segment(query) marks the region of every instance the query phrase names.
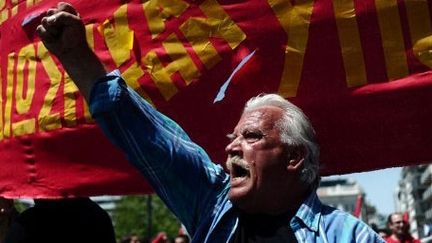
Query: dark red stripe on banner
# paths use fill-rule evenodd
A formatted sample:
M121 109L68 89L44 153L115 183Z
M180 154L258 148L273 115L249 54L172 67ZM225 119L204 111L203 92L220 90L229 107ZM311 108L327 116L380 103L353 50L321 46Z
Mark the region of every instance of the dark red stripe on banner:
M386 81L388 80L386 72L386 67L383 46L383 41L381 36L375 4L375 0L354 0L359 29L361 43L363 50L366 71L367 73L367 83L374 83Z

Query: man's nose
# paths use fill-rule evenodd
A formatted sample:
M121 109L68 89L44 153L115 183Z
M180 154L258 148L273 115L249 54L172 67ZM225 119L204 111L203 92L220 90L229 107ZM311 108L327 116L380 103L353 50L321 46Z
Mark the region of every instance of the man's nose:
M240 145L241 141L240 137L241 136L237 137L228 144L225 149L226 153L231 154L237 154L241 151L241 147Z

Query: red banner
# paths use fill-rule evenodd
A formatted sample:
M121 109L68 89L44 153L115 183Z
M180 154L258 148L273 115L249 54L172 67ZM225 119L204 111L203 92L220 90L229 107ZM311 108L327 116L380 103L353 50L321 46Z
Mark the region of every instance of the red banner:
M298 1L292 0L203 0L191 1L177 0L117 1L100 0L96 1L70 1L76 6L86 24L88 42L109 69L119 69L127 82L158 109L180 123L194 140L205 148L216 162L224 162L225 134L232 132L246 100L260 93L278 93L300 106L311 119L321 144L322 175L349 173L397 166L423 163L432 160L432 95L432 23L431 18L432 2L424 0L337 0ZM0 175L0 195L8 197L58 197L78 195L123 194L146 192L150 190L143 179L127 162L122 154L108 142L94 123L78 90L54 57L50 55L34 33L35 28L47 9L58 2L47 0L1 0L0 5L0 60L1 64L0 157L2 168Z

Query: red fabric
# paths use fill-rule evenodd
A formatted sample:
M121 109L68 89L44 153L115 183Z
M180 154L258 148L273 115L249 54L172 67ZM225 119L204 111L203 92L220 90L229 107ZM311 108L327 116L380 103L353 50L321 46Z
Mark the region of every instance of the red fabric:
M421 241L417 239L411 238L406 240L402 242L398 240L393 238L393 237L390 236L388 237L384 240L388 243L420 243Z
M431 19L413 19L407 12L413 5L403 0L380 10L370 1L353 1L355 21L334 11L345 11L330 0L302 1L296 5L297 1L269 0L230 1L226 0L177 1L188 5L174 16L162 17L163 28L155 28L150 25L142 9L152 4L143 5L139 0L127 1L124 12L118 1L101 0L97 1L70 1L78 10L91 31L95 50L109 69L117 68L124 73L136 64L144 73L138 78L139 92L146 95L157 108L181 124L195 141L204 147L215 162L225 161L226 134L231 132L247 99L260 93L278 93L281 80L295 73L295 68L284 70L287 53L298 53L303 57L293 63L300 65L298 89L290 100L304 109L315 127L321 147L322 175L338 174L425 163L432 160L432 74L428 55L415 56L422 52L420 39L430 35L429 29L410 29L410 21L414 21L414 26L430 26ZM0 69L1 73L0 142L0 195L8 197L54 197L141 193L152 191L136 171L130 167L121 153L111 145L92 122L84 118L85 111L82 98L65 84L62 67L52 66L33 31L44 11L57 3L53 0L44 0L30 6L31 1L22 1L15 7L11 0L5 0L0 7L3 18L0 27ZM155 53L162 67L184 67L190 71L195 66L197 74L186 74L179 71L168 74L175 89L171 97L162 92L152 78L152 69L145 62L149 53ZM107 40L114 34L108 30L127 24L133 33L131 49L126 60L120 61L111 50L116 47ZM395 39L385 39L380 28L379 13L395 13L402 33L402 53L392 51ZM288 13L306 13L302 11L288 11L291 4L303 9L309 2L312 6L310 16L286 29ZM390 77L385 56L386 51L404 56L407 60L391 66L398 70L408 70L405 76ZM233 77L221 101L213 103L217 93L239 63L250 54L250 59ZM365 83L358 86L348 86L350 65L361 71L364 62ZM24 135L14 135L22 121L34 121L34 130ZM195 42L207 27L216 34L208 38L208 42L194 49ZM197 53L205 47L212 47L218 55L206 60ZM28 90L34 90L34 95L27 110L25 101L18 112L17 104L31 95ZM50 124L48 114L52 116L58 127L43 130L40 123ZM232 39L232 26L237 26L245 39ZM360 39L358 46L350 47L355 42L343 40L357 35ZM34 89L29 79L34 62L35 78ZM170 55L170 51L181 50L180 46L185 49L185 54ZM430 2L415 2L427 6L421 9L430 12ZM300 37L305 36L305 51L301 49ZM71 124L66 118L72 112L76 118ZM23 82L22 91L16 86L22 76ZM125 48L131 44L125 42L118 46ZM216 14L206 11L208 4ZM357 26L344 28L348 22ZM309 22L305 32L299 31ZM171 49L169 44L181 44ZM231 31L220 33L225 27ZM159 12L165 8L156 6Z
M156 237L152 240L152 243L166 243L168 238L167 237L166 233L164 232L159 232Z
M353 214L355 217L359 218L361 214L362 206L363 202L363 198L361 194L359 195L358 195L355 205L355 206Z
M404 212L403 217L403 219L405 222L409 222L409 212Z

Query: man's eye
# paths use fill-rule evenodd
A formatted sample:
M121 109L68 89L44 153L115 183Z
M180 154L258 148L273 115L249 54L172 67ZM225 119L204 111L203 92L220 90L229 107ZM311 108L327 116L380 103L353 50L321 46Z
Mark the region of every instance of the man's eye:
M243 135L244 138L249 142L254 142L260 140L263 136L263 134L262 133L254 132L245 132Z

